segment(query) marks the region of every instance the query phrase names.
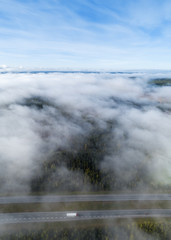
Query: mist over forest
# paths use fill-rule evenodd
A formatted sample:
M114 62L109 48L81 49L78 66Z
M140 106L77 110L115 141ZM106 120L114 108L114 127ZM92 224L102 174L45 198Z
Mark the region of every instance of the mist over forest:
M22 192L26 193L35 192L86 191L115 191L126 190L135 191L171 189L171 101L170 73L88 73L74 72L66 73L62 72L18 73L0 73L0 189L1 193Z

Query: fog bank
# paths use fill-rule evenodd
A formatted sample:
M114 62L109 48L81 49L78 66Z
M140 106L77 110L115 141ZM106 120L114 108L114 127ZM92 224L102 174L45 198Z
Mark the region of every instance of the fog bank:
M10 73L0 74L0 166L0 186L1 192L20 191L29 192L34 178L44 175L42 166L47 165L50 158L52 168L55 161L54 169L46 178L56 181L56 190L61 189L59 180L64 189L81 190L93 190L93 182L88 176L85 184L85 170L71 168L67 165L71 155L73 159L85 155L87 149L93 163L102 176L106 176L108 172L112 173L115 180L108 181L109 189L114 189L118 181L122 180L121 188L127 188L137 179L138 184L136 188L147 188L154 185L166 186L170 187L171 171L171 150L170 146L171 138L171 87L167 86L157 87L149 83L149 79L171 77L168 73L129 73L125 74L99 73L42 73ZM74 179L78 179L80 186L76 186ZM45 190L49 189L49 183L45 182ZM91 149L96 147L96 152Z

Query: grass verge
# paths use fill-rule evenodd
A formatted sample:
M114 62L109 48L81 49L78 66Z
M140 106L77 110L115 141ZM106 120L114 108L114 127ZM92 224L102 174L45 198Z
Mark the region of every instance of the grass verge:
M3 213L24 212L39 212L58 211L71 211L92 210L102 210L123 209L159 209L167 209L171 208L171 201L125 201L121 202L117 201L119 202L83 202L63 203L44 203L18 204L8 204L0 205L0 212Z

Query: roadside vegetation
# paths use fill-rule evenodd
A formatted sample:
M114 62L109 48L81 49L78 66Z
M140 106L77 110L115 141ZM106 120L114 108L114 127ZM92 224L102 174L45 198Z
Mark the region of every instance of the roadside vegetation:
M115 202L76 202L66 203L68 202L60 203L40 203L20 204L10 204L0 205L0 213L5 213L24 212L41 212L62 211L74 211L95 210L112 210L117 209L115 210L122 209L171 209L171 202L169 201L117 201Z
M78 239L85 240L109 240L113 239L116 240L120 239L129 240L141 240L170 240L171 234L171 221L162 219L155 222L153 219L138 219L134 221L128 220L115 220L110 222L105 222L101 220L88 222L70 223L44 224L45 225L38 224L36 227L36 224L32 225L28 225L26 229L22 229L20 225L16 226L15 229L9 228L8 233L0 235L0 240L41 240L49 239L54 240L58 239L63 240L74 240Z

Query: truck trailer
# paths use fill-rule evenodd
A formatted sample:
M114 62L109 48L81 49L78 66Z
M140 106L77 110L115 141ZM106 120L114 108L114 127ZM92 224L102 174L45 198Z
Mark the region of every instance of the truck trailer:
M75 217L79 215L75 212L76 213L66 213L66 216L69 217Z

